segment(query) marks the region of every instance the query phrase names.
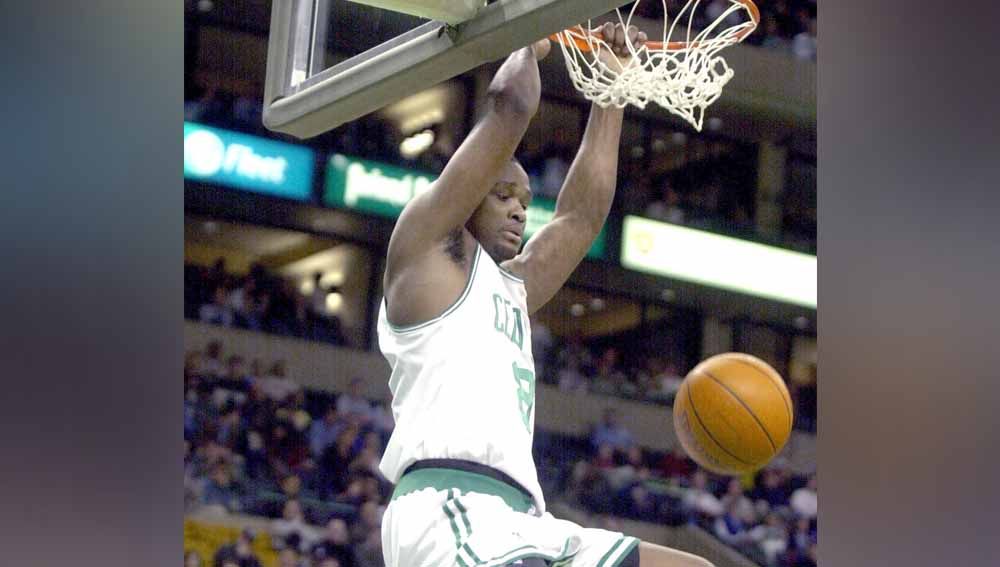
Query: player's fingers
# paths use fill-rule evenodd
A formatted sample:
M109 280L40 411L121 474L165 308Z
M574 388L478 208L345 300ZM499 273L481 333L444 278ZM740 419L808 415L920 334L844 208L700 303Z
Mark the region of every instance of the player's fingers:
M537 41L532 45L532 49L535 55L537 61L545 58L549 52L551 48L550 42L548 38L544 38Z
M615 35L614 32L614 25L610 22L606 22L602 27L601 32L604 40L607 44L613 48L614 44L614 39Z
M627 45L634 45L636 41L638 34L638 29L634 26L629 26L627 33L627 38L628 40Z
M635 46L636 48L640 47L645 44L648 39L646 32L639 31L637 35L637 40Z
M612 24L612 34L609 42L613 51L616 55L621 55L623 35L621 24Z

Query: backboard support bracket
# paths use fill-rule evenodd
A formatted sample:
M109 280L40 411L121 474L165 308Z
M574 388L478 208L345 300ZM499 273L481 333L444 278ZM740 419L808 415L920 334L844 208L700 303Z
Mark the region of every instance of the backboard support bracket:
M303 139L318 135L377 110L410 94L430 87L488 62L494 61L541 38L603 14L625 4L628 0L502 0L486 5L473 19L454 25L431 21L327 69L323 69L331 2L344 0L273 0L262 121L267 128Z

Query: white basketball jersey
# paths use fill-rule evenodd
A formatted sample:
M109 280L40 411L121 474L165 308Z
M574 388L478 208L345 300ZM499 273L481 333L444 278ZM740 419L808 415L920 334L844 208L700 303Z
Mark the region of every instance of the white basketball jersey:
M380 349L392 368L389 385L393 395L392 408L396 425L380 464L380 471L395 484L407 467L417 460L437 458L469 460L498 469L516 480L532 494L540 514L546 510L532 455L534 416L535 380L526 299L527 293L522 280L499 267L477 243L469 280L461 296L442 315L424 323L402 329L388 323L384 298L379 311L378 334Z

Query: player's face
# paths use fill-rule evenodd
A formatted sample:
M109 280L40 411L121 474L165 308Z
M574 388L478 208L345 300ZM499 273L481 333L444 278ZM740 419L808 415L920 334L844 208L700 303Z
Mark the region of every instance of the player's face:
M526 211L532 197L529 187L527 174L520 165L510 162L505 168L503 175L470 218L468 228L495 262L499 262L513 258L520 251L526 220Z

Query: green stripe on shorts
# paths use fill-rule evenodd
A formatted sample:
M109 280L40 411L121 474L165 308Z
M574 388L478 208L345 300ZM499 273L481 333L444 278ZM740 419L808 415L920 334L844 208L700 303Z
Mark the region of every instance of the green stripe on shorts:
M597 567L615 567L621 563L624 559L638 544L639 540L633 537L626 536L617 541L598 562ZM615 555L615 551L624 544L622 550L612 562L608 562L611 557Z
M404 475L397 484L392 495L392 500L410 493L427 488L444 491L455 488L462 493L474 492L496 496L502 499L511 509L526 514L533 504L531 499L517 489L507 484L492 478L474 473L452 469L427 468L413 471Z

